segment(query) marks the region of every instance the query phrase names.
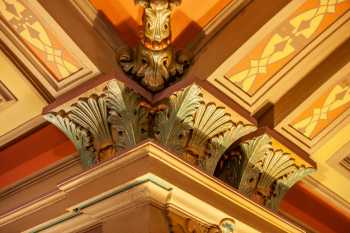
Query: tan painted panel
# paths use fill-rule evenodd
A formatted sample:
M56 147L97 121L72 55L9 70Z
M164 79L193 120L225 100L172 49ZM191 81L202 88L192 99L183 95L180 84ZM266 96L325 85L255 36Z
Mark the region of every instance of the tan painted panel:
M347 143L350 143L349 131L350 133L350 123L349 123L336 133L331 139L326 142L316 151L310 157L318 163L318 171L313 174L312 173L312 177L331 190L337 194L348 202L350 202L350 179L337 170L328 163L328 160Z
M51 100L55 97L72 88L85 80L96 76L99 72L95 66L84 53L39 3L35 0L30 2L21 0L0 0L0 37L6 48L10 51L12 59L24 64L30 78L45 96Z
M323 1L311 1L292 1L266 24L240 48L231 55L207 80L250 112L255 113L264 106L268 102L274 103L316 66L349 37L349 33L350 1L335 1L329 6Z
M350 72L341 80L331 87L325 91L309 106L294 119L289 125L306 137L312 139L317 135L324 129L331 125L338 117L347 111L350 107Z
M350 9L350 2L345 0L329 1L309 0L306 1L284 21L274 29L274 31L261 41L257 45L248 55L226 73L225 77L249 95L252 96L280 69L286 64L299 52L335 21Z
M46 101L39 94L36 90L25 77L1 50L0 53L0 80L13 94L17 100L16 102L4 109L0 111L0 136L3 136L7 133L19 126L40 115L42 110L45 105L46 107Z

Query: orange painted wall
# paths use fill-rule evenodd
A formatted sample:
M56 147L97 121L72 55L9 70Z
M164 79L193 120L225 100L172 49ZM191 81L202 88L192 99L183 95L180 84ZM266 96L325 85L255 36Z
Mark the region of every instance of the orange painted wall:
M33 174L43 168L48 166L61 159L74 153L75 149L72 143L57 129L52 125L48 125L30 135L0 151L0 189L13 183L25 177Z
M226 6L234 0L188 0L186 1L182 1L181 5L175 8L171 19L172 31L172 38L176 46L182 48L184 47L195 38L210 21ZM143 9L139 6L135 5L134 0L89 0L98 11L99 14L109 19L120 36L131 46L138 42L138 36L141 29Z
M280 207L283 211L287 213L294 218L299 219L306 225L315 230L321 233L346 233L350 232L350 216L345 214L335 206L331 205L328 200L324 199L318 194L315 191L308 189L301 181L289 190L287 194L283 200Z

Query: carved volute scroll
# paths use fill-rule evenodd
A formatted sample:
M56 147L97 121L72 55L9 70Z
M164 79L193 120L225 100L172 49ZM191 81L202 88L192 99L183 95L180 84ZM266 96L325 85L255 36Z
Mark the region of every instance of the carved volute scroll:
M286 153L281 150L277 150L272 147L271 139L268 135L264 134L260 136L244 142L226 151L217 165L215 172L215 176L236 188L242 193L256 202L274 210L278 209L279 204L281 200L290 187L307 175L314 171L314 168L307 165L298 165L288 152Z
M189 65L190 57L185 51L176 52L171 43L171 27L170 22L171 10L176 6L180 4L181 0L136 0L135 2L144 8L143 23L143 32L141 36L139 45L135 48L121 48L117 57L119 63L124 71L131 75L134 79L138 81L148 90L154 92L159 91L169 84L172 81L183 74L185 68Z
M168 215L169 225L170 229L170 233L234 233L235 231L235 224L233 220L228 218L222 219L220 223L211 224L203 223L195 219L186 216L182 216L174 213L169 212Z

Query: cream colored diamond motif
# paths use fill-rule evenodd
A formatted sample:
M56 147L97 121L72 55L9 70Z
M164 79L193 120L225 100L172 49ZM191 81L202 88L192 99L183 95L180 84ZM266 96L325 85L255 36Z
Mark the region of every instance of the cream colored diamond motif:
M335 11L335 5L331 5L327 7L327 12L330 13L334 13Z
M53 48L48 46L45 46L45 53L47 53L49 55L53 55Z
M319 7L318 12L317 10L318 15L321 15L327 12L327 6L323 6Z
M320 109L321 108L318 108L314 109L314 112L313 113L316 119L320 119L324 120L327 119L328 115L327 116L328 110L327 106Z
M328 109L329 108L326 107L322 108L321 112L320 119L326 120L328 117Z
M51 54L47 54L47 60L51 62L53 62L55 60L53 55Z
M56 61L57 63L57 60L61 60L62 51L51 47L46 46L45 49L47 56L47 60L52 62Z
M261 67L263 66L259 66L259 73L266 73L267 71L267 70L265 66Z
M258 74L258 67L251 67L248 73L250 77L251 76L254 76Z
M64 66L64 62L62 58L58 56L55 56L55 60L56 64L58 64Z
M268 63L268 59L266 58L262 58L264 59L255 60L251 60L251 65L253 68L257 68L257 73L266 73L267 71L266 66Z

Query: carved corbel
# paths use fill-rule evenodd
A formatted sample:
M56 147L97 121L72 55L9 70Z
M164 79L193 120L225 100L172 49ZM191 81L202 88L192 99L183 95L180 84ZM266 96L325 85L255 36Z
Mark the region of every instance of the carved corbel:
M148 90L154 92L159 91L169 84L172 81L183 74L184 70L190 63L190 56L188 52L182 51L176 52L174 48L171 44L171 27L170 22L171 10L176 6L180 4L181 0L136 0L135 2L144 8L143 23L143 30L140 42L134 49L124 48L119 51L117 58L119 63L124 71L131 75L134 79L138 81Z
M278 149L273 148L270 136L264 134L255 138L246 141L237 146L226 151L219 162L215 172L215 176L236 188L242 193L256 202L276 211L281 200L290 187L307 175L316 170L306 163L301 163L297 164L291 154Z

